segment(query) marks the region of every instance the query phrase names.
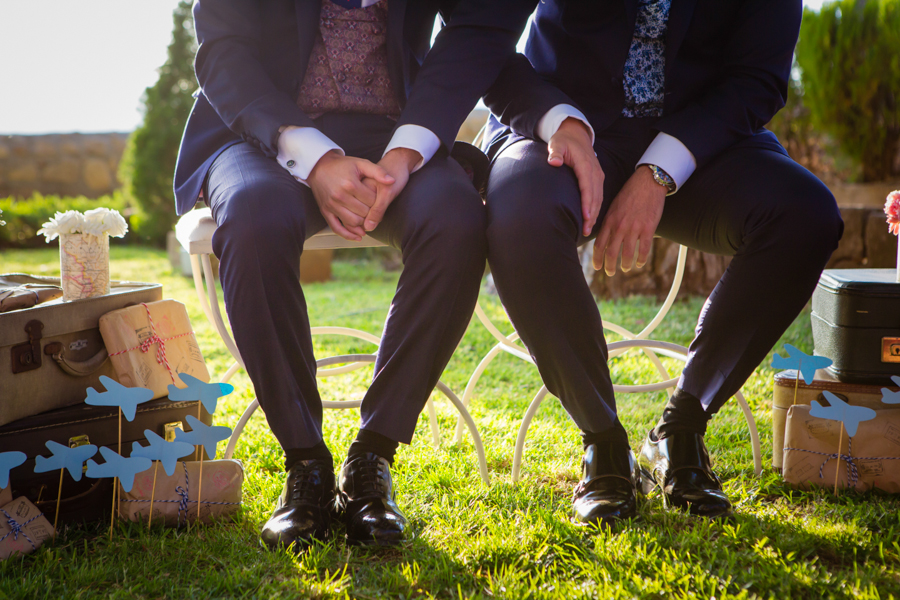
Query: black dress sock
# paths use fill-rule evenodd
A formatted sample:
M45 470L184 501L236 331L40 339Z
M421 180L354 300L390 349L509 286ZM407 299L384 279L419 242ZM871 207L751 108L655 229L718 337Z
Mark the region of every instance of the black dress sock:
M354 458L369 453L373 453L386 459L389 464L393 465L393 459L399 444L400 443L376 432L364 429L360 429L355 439L352 443L348 451L348 462Z
M617 419L613 426L600 432L592 432L582 431L582 442L585 449L592 444L606 443L611 442L616 445L626 448L630 448L629 444L627 432Z
M677 433L690 433L705 434L708 422L713 416L703 408L700 400L677 387L675 392L670 398L664 409L661 418L651 434L658 440L663 439Z
M333 457L323 439L314 446L306 448L285 449L285 470L289 472L293 465L301 461L318 459L321 460L326 460L333 463Z

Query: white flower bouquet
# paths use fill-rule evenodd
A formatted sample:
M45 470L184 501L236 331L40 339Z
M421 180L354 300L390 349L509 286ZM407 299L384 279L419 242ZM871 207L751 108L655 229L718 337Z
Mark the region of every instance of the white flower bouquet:
M60 243L61 285L63 292L63 300L68 301L104 295L109 293L109 236L123 237L128 229L126 221L117 211L101 207L84 212L75 211L57 212L37 233L45 235L47 243L59 237Z

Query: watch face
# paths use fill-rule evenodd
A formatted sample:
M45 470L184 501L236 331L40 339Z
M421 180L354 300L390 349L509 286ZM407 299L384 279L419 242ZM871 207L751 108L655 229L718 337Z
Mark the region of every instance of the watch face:
M655 181L660 185L666 187L669 191L673 191L676 187L673 179L665 171L654 165L650 165L651 170Z

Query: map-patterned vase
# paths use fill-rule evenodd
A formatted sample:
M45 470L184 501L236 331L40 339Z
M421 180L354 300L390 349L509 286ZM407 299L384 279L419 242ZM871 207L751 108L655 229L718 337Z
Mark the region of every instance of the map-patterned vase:
M63 290L63 301L69 301L105 295L110 293L109 264L109 235L105 233L99 236L87 234L60 234L61 286Z

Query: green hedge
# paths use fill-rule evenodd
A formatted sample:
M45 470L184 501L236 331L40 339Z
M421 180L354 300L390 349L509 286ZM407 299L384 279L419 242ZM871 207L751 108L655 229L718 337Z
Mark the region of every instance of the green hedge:
M802 71L803 98L810 111L812 125L833 136L844 152L860 165L863 181L882 181L896 175L894 162L900 148L900 0L841 0L825 3L818 12L806 7L795 57Z
M38 236L36 231L58 211L77 210L83 212L101 206L119 211L128 222L133 211L121 192L117 192L95 199L90 199L83 196L75 197L46 196L36 193L27 199L18 199L11 197L0 199L0 210L6 225L0 227L0 248L29 248L44 247L46 243L43 235ZM113 238L113 243L129 243L130 233L122 239Z

